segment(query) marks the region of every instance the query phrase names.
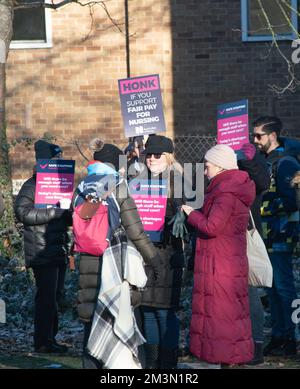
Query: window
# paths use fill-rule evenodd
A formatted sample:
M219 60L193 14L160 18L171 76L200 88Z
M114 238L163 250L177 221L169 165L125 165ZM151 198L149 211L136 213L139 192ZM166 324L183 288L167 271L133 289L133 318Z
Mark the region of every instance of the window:
M38 7L39 8L16 9L14 13L13 28L13 35L11 45L10 47L14 49L22 48L39 48L52 47L51 20L51 10ZM33 2L36 0L26 0L26 3Z
M276 40L292 40L297 39L298 24L297 21L297 0L261 0L262 8L258 0L241 0L242 35L242 41L269 41L273 40L273 33Z

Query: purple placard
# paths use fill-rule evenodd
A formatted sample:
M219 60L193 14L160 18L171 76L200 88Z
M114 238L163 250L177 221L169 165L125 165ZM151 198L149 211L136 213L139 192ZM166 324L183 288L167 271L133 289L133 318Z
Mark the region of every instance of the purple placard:
M51 160L39 159L37 162L36 169L37 173L36 178L35 203L36 208L58 207L59 201L63 199L72 199L74 187L74 181L75 161L67 160Z
M249 135L248 112L248 100L246 99L241 101L224 104L218 106L217 135L217 144L225 144L231 147L235 150L240 149L243 144L249 142Z
M158 74L118 80L122 114L124 125L125 137L131 137L147 134L151 134L164 131L166 130L163 109L159 78Z
M167 198L167 185L166 180L160 180L134 179L129 183L130 193L136 204L144 229L146 233L152 241L157 242L161 241L163 237L164 225L165 221Z

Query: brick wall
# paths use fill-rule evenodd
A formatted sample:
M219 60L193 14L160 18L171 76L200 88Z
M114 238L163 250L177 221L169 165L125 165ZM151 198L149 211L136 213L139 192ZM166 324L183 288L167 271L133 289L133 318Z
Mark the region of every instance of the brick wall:
M82 171L85 161L79 154L73 140L79 141L82 149L86 153L87 145L91 138L98 135L107 141L115 143L122 147L127 144L123 131L118 91L118 79L127 77L125 35L112 25L102 8L94 7L93 23L92 27L88 8L72 5L52 13L53 47L48 49L26 49L10 51L7 69L7 119L9 140L22 136L35 137L42 136L45 132L50 134L56 138L55 142L64 146L64 157L77 159L77 173ZM160 74L166 113L166 122L172 136L172 105L170 87L172 79L171 68L171 40L168 1L140 1L129 1L129 19L131 39L131 76L156 73ZM33 146L26 147L22 144L12 148L10 154L13 178L16 179L28 177L31 173L34 160ZM110 14L124 32L124 1L112 0L107 4Z
M249 98L250 121L261 114L277 113L282 118L288 130L296 130L300 117L300 92L286 94L279 100L270 93L268 84L286 85L287 66L274 48L267 59L268 49L265 43L242 42L240 30L240 0L130 0L129 6L130 52L131 76L156 73L160 75L168 135L216 133L216 104ZM106 140L123 146L127 143L123 135L117 80L126 77L126 53L125 36L114 27L100 7L94 7L94 18L92 26L88 8L72 5L52 13L53 35L53 47L49 49L10 50L7 72L7 119L9 140L22 136L37 137L46 132L56 137L56 142L65 147L65 157L77 159L77 172L82 171L85 162L74 144L74 140L78 140L84 152L90 139L98 134ZM24 178L29 175L34 162L32 147L16 146L10 152L13 178ZM112 16L124 31L124 1L112 0L106 4ZM290 59L292 51L290 42L284 42L279 45Z
M279 86L286 86L287 67L286 63L280 56L274 47L268 56L269 48L265 42L241 42L241 11L240 0L176 0L171 3L173 73L174 103L174 117L175 133L210 133L216 130L216 106L221 103L241 100L245 98L249 98L249 112L251 121L261 114L276 114L281 117L289 130L297 130L300 122L300 112L298 108L300 103L300 93L285 93L281 99L276 98L268 88L269 83ZM292 55L291 41L278 43L282 51L290 60ZM300 79L300 64L294 67Z

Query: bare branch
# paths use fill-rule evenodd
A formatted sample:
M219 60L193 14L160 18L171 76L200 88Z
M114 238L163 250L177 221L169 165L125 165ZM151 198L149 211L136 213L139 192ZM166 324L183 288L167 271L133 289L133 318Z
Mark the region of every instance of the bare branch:
M74 140L76 141L74 142L76 146L77 149L81 155L85 160L89 161L89 160L83 153L80 148L78 141Z
M92 5L89 6L90 20L91 20L90 24L90 28L88 32L84 38L82 38L82 42L86 41L89 37L92 32L94 24L94 17L93 19L94 10Z
M283 15L284 15L286 22L287 20L288 25L294 32L297 36L299 39L299 34L297 30L296 30L294 26L291 22L291 20L287 14L285 10L280 3L279 0L276 0L276 2L278 6L281 10ZM284 4L286 4L285 1L286 0L282 0ZM294 11L296 10L292 10L292 12ZM298 12L297 13L298 15Z
M120 23L115 19L111 15L106 4L111 0L98 0L86 1L86 2L78 0L64 0L55 3L54 0L46 2L43 0L39 0L32 2L27 2L25 1L21 3L16 0L14 0L14 9L42 8L46 8L56 10L65 6L69 4L76 4L83 7L90 7L91 23L90 30L84 40L86 40L90 34L92 30L94 22L93 19L93 6L100 6L104 11L107 17L114 27L116 27L120 33L124 35L125 33L120 26L124 25L124 22Z
M287 91L295 92L300 82L296 77L295 74L294 66L291 61L287 58L280 48L277 41L276 36L273 25L272 25L264 7L261 0L257 0L261 9L263 16L267 24L269 30L272 36L272 43L271 50L274 45L278 52L287 65L287 70L288 74L287 79L287 83L284 87L280 87L276 85L272 84L268 85L271 91L279 97ZM288 25L291 26L292 24L289 18L284 10L277 0L276 1L282 11L284 16L288 21Z

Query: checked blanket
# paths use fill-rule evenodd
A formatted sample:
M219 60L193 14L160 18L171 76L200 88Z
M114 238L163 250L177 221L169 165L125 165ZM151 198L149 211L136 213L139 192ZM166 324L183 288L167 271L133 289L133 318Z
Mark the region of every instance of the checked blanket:
M88 352L94 357L99 360L104 364L104 368L113 369L141 368L138 359L138 346L146 342L138 328L130 300L130 284L140 288L145 286L147 279L143 265L143 259L132 243L127 238L126 233L122 227L116 230L113 234L110 247L106 249L103 255L102 271L101 276L101 285L98 297L90 335L87 346Z

